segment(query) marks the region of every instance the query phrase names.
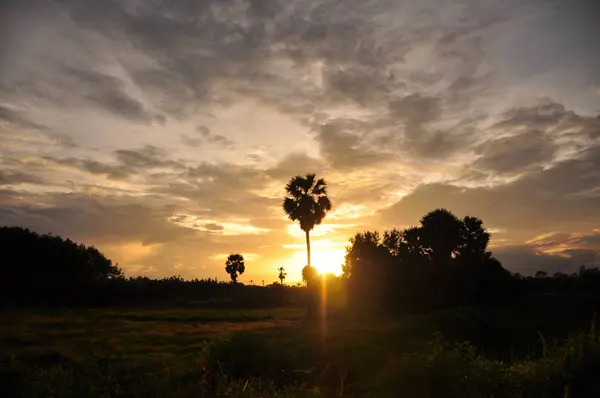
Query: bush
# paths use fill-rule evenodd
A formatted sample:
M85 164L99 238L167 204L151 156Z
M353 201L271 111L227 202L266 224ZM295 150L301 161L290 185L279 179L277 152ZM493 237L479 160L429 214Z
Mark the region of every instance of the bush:
M294 366L292 357L289 352L261 335L244 332L236 332L228 337L212 341L205 346L202 355L202 361L205 369L213 375L225 375L229 378L235 379L258 378L264 378L280 383L288 383L294 381Z

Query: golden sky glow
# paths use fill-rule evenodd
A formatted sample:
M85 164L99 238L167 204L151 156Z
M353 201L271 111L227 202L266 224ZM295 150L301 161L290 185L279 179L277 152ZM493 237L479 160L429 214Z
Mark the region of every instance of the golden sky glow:
M411 2L392 0L375 3L353 0L340 3L321 0L257 1L108 2L69 0L58 2L12 2L0 15L6 39L0 43L0 224L19 225L96 245L131 275L227 278L223 266L228 253L244 253L248 267L240 281L276 281L278 267L285 266L290 283L298 281L306 261L303 231L280 210L285 184L294 175L313 172L327 180L334 209L312 233L313 262L320 271L339 274L347 240L358 231L415 225L423 214L437 207L447 207L459 216L480 216L491 231L494 254L511 270L527 273L546 267L550 272L599 263L600 188L600 54L593 2L489 0Z

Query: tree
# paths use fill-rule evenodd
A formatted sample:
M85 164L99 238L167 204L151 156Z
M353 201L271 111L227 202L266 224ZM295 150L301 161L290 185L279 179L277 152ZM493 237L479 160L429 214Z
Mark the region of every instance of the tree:
M96 288L123 279L123 271L95 247L77 243L71 240L48 234L42 234L18 227L0 227L0 270L2 274L0 278L0 302L5 300L37 302L42 301L46 303L62 301L64 303L80 302L85 299L94 299Z
M230 276L233 283L237 282L238 275L244 274L245 268L244 259L242 255L238 254L232 254L228 256L225 269Z
M381 303L388 290L390 285L394 283L396 278L392 275L393 267L391 254L381 241L379 233L375 231L364 231L366 232L356 234L350 240L350 245L346 249L345 261L342 267L344 279L348 280L348 289L355 304L365 305L366 304ZM388 244L392 244L392 234L386 235Z
M318 277L318 274L317 269L311 266L307 265L302 269L302 278L303 282L305 282L307 286L311 286L313 283Z
M278 278L280 281L281 285L283 285L283 283L287 275L287 271L286 273L284 267L280 267L279 269L278 267L279 275L278 273Z
M538 270L535 275L535 278L544 278L548 277L548 273L547 272L542 270Z
M452 213L446 209L437 209L425 215L421 220L421 226L419 234L421 241L426 248L426 252L430 257L433 264L439 267L448 265L453 257L458 254L458 249L462 242L463 234L463 223Z
M293 221L299 221L301 229L305 232L306 237L307 255L307 265L311 267L310 242L310 231L317 225L321 224L326 214L332 207L331 202L327 195L327 184L324 179L320 179L316 180L316 174L308 174L304 177L300 176L294 176L286 186L286 196L283 202L283 209L287 216Z
M490 235L483 227L483 221L475 217L470 217L468 216L463 219L462 224L461 238L462 242L460 243L459 252L459 257L467 257L470 259L479 259L483 257L486 252L490 239Z

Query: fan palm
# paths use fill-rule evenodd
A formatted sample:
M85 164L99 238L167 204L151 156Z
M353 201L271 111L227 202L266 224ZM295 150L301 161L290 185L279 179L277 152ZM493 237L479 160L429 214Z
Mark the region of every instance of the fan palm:
M316 174L308 174L305 176L294 176L286 186L286 196L283 202L283 208L287 216L293 221L299 221L301 229L305 232L306 237L307 255L307 265L311 267L310 242L310 231L317 225L321 224L326 214L332 207L331 202L327 195L327 184L324 179L316 179Z

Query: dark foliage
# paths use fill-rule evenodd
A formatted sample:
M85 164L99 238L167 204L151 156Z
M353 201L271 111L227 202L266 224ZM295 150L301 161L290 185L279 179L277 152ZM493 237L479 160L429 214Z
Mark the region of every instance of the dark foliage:
M95 287L104 286L110 282L121 279L123 275L122 271L93 246L87 246L60 237L47 234L42 235L27 229L15 227L0 227L0 245L2 277L0 279L0 294L3 302L44 302L49 304L67 302L76 297L84 295Z
M237 283L238 274L239 276L245 272L245 264L243 256L239 254L232 254L228 256L226 263L225 271L229 274L231 279L233 283Z
M320 225L328 212L332 209L332 205L327 193L327 182L323 179L316 179L316 174L308 174L304 177L300 176L294 176L286 186L286 196L283 202L283 209L288 218L294 221L299 221L301 229L305 232L306 236L307 254L307 265L311 267L310 242L310 232L316 225Z
M344 276L348 281L350 299L363 305L379 305L390 308L414 311L431 310L459 305L492 303L503 300L509 292L512 280L511 274L486 250L491 236L485 229L481 220L474 217L465 217L462 221L446 209L437 209L422 218L420 226L406 229L385 231L382 237L376 230L357 233L350 241L343 268Z

